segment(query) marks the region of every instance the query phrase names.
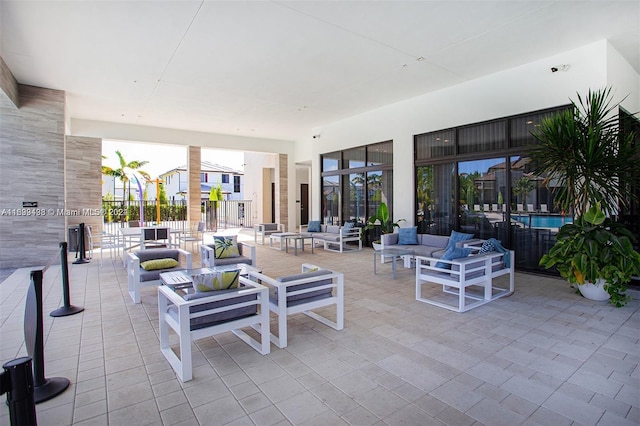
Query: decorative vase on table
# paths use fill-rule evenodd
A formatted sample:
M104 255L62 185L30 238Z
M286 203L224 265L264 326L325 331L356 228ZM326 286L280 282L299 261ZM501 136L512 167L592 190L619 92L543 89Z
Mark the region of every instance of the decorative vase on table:
M605 279L598 279L595 284L587 281L582 284L578 285L578 288L583 297L590 300L597 301L606 301L610 299L610 294L604 289Z

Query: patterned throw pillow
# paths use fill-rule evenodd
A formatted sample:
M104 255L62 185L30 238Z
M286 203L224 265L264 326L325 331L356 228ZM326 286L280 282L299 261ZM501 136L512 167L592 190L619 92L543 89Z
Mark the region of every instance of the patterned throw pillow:
M496 251L495 245L494 245L492 241L488 240L484 242L483 243L478 253L484 253Z
M162 259L154 259L145 261L140 263L140 267L148 271L152 270L167 269L177 266L179 262L172 258L164 258Z
M235 236L232 237L214 236L214 255L216 259L220 259L238 257L240 256L236 238Z
M192 276L193 287L196 293L224 290L238 288L239 282L240 270L232 270L230 271L217 271L213 273L197 274Z
M321 226L320 221L309 221L307 231L310 232L321 232Z

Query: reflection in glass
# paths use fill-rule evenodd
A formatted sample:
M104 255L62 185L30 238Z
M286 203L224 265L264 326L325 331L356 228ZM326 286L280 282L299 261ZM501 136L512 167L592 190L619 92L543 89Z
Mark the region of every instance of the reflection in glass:
M503 149L506 147L506 121L502 120L499 121L484 123L460 128L458 132L458 153L462 154L492 151Z
M447 235L454 229L455 205L454 200L455 192L455 163L447 163L445 164L422 166L418 167L416 171L417 197L417 224L419 233L423 233L441 235Z
M573 222L572 213L559 211L554 205L553 194L554 180L535 175L531 172L533 164L530 158L526 157L512 156L510 160L511 164L511 203L510 238L513 247L516 251L517 266L522 269L533 270L541 270L538 264L539 260L555 243L557 232L562 225Z
M455 155L455 150L456 144L455 137L456 133L454 129L448 131L444 131L425 134L416 136L415 140L416 148L416 159L418 160L442 157L444 156Z
M345 199L343 205L343 221L354 220L357 222L363 222L364 220L365 209L364 205L365 199L365 181L364 174L359 173L357 174L351 174L347 176L344 176L344 185L343 192L345 195Z
M321 155L322 161L322 172L335 171L340 168L340 164L341 152L335 152L333 153L329 153Z
M367 146L367 166L375 166L379 165L392 163L393 159L393 143L394 142L390 141L374 144Z
M498 231L504 228L507 212L504 196L506 189L506 164L504 158L494 158L462 162L458 164L459 195L460 193L459 206L460 230L469 233L473 233L476 238L487 239L493 237L497 238Z
M341 194L340 195L339 176L328 176L323 178L323 182L322 212L323 223L328 224L335 224L339 223L339 210Z
M393 175L392 171L384 170L386 171L371 171L367 173L367 217L376 213L379 205L383 202L387 204L390 213L392 216L393 208L393 199L392 195L393 179Z
M366 150L364 146L359 148L355 148L343 151L343 157L345 168L357 168L364 167L365 163L365 158Z

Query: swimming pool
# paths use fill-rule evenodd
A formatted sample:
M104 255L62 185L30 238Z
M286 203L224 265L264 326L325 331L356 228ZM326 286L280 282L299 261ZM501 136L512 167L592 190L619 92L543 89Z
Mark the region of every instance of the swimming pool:
M517 221L523 223L525 226L535 228L560 228L565 224L573 222L573 218L566 216L547 216L525 215L515 215L511 217Z

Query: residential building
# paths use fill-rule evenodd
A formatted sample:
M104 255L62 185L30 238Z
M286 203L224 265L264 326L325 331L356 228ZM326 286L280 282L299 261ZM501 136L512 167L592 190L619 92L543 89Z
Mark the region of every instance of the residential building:
M244 200L244 191L243 172L224 166L206 161L202 161L200 169L201 199L208 201L211 189L220 186L225 200ZM165 191L168 199L182 200L186 200L188 176L188 170L186 164L172 169L159 175L159 178L164 186Z

